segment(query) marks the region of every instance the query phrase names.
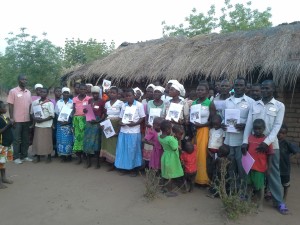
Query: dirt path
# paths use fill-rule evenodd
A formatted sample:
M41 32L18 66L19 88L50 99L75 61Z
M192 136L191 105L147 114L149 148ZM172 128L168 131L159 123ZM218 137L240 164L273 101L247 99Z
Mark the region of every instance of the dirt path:
M197 188L190 194L182 194L174 198L163 197L152 202L146 202L142 195L144 190L142 177L133 178L128 176L121 176L116 172L106 172L105 164L100 170L82 168L84 166L71 163L62 164L58 159L49 164L42 162L38 164L27 163L18 166L10 162L7 166L8 175L14 180L14 184L10 185L8 189L0 190L0 225L56 225L60 224L67 225L95 225L99 224L108 225L126 224L135 225L149 225L154 224L159 225L168 224L177 225L201 224L205 225L216 224L224 224L263 225L268 224L277 225L300 225L300 196L297 191L300 187L300 168L294 165L292 169L292 184L288 201L291 214L283 217L266 202L263 213L246 216L235 222L228 222L220 213L220 200L206 197L206 190Z

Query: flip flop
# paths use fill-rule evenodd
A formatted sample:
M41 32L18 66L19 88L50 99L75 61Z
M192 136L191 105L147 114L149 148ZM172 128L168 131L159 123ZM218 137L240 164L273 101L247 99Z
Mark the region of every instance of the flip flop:
M281 214L286 215L287 215L289 211L285 204L284 203L280 203L282 204L279 204L278 209Z

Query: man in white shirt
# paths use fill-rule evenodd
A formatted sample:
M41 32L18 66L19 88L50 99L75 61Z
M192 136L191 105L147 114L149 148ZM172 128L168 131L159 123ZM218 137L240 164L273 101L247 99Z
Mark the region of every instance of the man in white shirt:
M253 123L254 119L262 119L265 121L266 127L264 134L266 135L265 141L261 143L257 150L263 152L265 152L270 144L272 144L275 153L272 159L272 164L267 166L270 166L270 172L268 176L268 184L274 200L281 214L286 214L288 211L283 201L283 192L280 178L279 161L280 156L279 147L277 136L282 124L284 118L285 108L284 104L274 98L273 95L275 88L274 82L271 80L267 80L262 83L261 87L262 99L257 101L252 105L247 122L245 129L242 148L244 154L247 152L248 146L248 138L252 131Z
M231 184L234 185L236 184L238 188L246 188L246 174L243 168L241 161L242 157L241 146L243 142L243 138L244 130L246 123L248 117L249 111L254 100L249 97L245 95L245 91L247 82L244 78L237 78L234 82L234 95L225 100L225 109L223 114L223 118L225 118L225 113L226 109L238 109L240 112L240 123L235 125L236 130L237 129L238 133L226 132L224 144L229 146L230 152L228 157L231 161L231 164L229 173L231 180ZM222 128L226 131L227 127L224 123Z

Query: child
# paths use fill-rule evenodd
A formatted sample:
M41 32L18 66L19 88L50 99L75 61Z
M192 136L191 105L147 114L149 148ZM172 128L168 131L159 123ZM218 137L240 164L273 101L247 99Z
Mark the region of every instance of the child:
M7 187L4 183L11 184L14 182L6 178L6 172L5 163L8 161L12 161L13 155L13 151L11 146L13 141L13 136L11 126L12 128L12 124L9 118L8 118L3 115L7 112L5 105L2 100L1 102L0 100L0 168L1 174L0 185L0 189L3 189Z
M277 136L279 141L280 157L280 170L281 182L284 189L284 201L286 201L286 198L288 193L288 189L290 186L290 173L291 169L290 162L290 156L291 154L295 154L300 152L300 150L298 146L294 145L286 140L285 139L286 136L288 131L288 127L284 124L283 124Z
M181 161L184 168L184 175L186 187L186 189L188 192L192 192L194 186L195 178L197 171L196 149L196 148L197 147L190 142L185 142L183 146L182 147L182 152L180 156Z
M177 194L173 192L171 192L171 184L172 179L181 177L184 175L180 161L179 156L178 144L178 140L175 137L171 136L172 125L171 121L163 120L160 127L163 134L159 135L158 139L163 148L163 154L161 160L161 174L162 178L169 180L170 180L167 190L168 191L167 196L176 196Z
M125 93L125 97L127 101L123 106L119 117L123 118L126 108L129 107L133 111L134 111L132 116L132 121L126 124L121 121L120 124L121 127L118 139L116 151L115 167L124 170L123 174L127 174L126 170L131 172L132 177L137 177L137 168L141 166L142 164L141 138L141 133L140 124L143 122L146 115L145 114L143 104L135 100L135 97L133 89L128 89ZM129 113L128 115L124 115L130 117Z
M253 188L258 198L258 202L257 207L261 211L264 195L265 172L268 170L268 166L271 162L271 156L274 152L271 144L265 153L256 152L258 147L266 138L263 133L265 129L265 124L264 120L260 119L256 119L253 123L253 129L254 135L250 135L248 139L249 141L248 151L249 153L255 161L248 175L248 185L249 183L248 189L249 193L253 193ZM247 152L243 152L244 156Z
M218 151L218 150L223 144L225 135L225 131L221 128L222 119L220 115L214 115L211 120L212 126L212 127L209 132L208 148L207 165L207 170L210 181L211 180L214 173L215 168L213 166L215 158L216 160L216 155Z
M32 104L31 110L31 114L33 114L33 119L35 123L34 134L32 149L33 152L36 156L35 163L40 162L40 156L46 155L48 156L46 161L47 163L51 162L51 154L53 150L52 129L54 114L54 106L52 102L47 98L48 93L48 89L46 88L41 88L40 93L40 99L35 100ZM42 111L43 115L42 117L37 116L36 112L34 112L34 107L37 106L41 106Z
M83 143L84 137L84 132L86 124L86 121L85 114L83 111L85 106L88 105L88 100L89 102L90 97L86 95L87 87L85 84L80 84L79 92L78 96L74 97L73 100L73 113L74 117L73 117L74 137L75 137L74 141L73 150L78 157L78 159L79 159L77 164L81 164L82 162Z
M161 144L159 143L158 136L161 133L160 126L163 120L163 118L159 117L155 117L153 121L153 128L149 128L147 133L143 140L143 142L153 146L153 151L151 152L149 164L149 168L159 171L161 170L161 157L163 153L163 150Z
M94 168L100 168L100 163L99 152L101 148L101 135L99 122L103 120L105 115L105 111L104 107L105 103L101 98L99 98L100 91L100 87L94 85L91 89L92 98L88 99L88 104L91 105L94 114L96 118L96 120L94 120L86 122L86 126L84 131L83 150L86 155L87 155L87 159L86 168L92 167L91 166L91 158L93 154L96 158L96 167ZM87 109L84 109L84 112L87 113Z

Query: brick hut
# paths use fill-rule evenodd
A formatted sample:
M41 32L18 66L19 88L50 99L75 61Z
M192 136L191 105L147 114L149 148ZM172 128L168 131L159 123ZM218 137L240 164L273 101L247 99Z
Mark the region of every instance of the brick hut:
M192 88L197 86L198 81L204 79L215 80L225 77L232 80L239 75L244 75L252 83L266 79L273 79L278 87L279 97L286 105L286 114L285 121L289 127L289 139L300 144L300 29L300 23L295 22L291 24L285 24L273 27L250 31L242 31L223 34L212 34L196 36L192 38L178 37L171 37L132 44L126 42L121 45L112 53L103 59L97 60L90 64L74 69L69 70L63 78L72 81L76 79L86 80L95 84L102 82L103 78L111 80L114 84L118 84L122 86L133 86L138 85L143 88L149 83L155 80L159 80L163 83L171 79L176 79L184 83L187 88Z

